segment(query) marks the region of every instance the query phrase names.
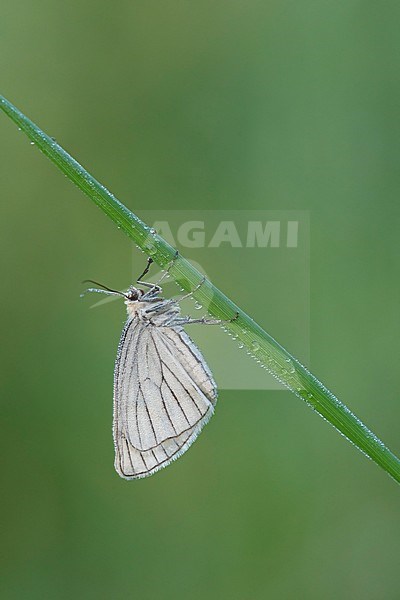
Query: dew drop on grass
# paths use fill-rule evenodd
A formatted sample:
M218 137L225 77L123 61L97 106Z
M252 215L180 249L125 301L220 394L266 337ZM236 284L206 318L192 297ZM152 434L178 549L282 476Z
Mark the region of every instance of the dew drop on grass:
M147 243L145 246L146 251L151 255L152 255L156 254L157 250L156 246L155 245L151 243Z
M253 351L258 351L260 348L260 346L258 342L254 341L251 344Z

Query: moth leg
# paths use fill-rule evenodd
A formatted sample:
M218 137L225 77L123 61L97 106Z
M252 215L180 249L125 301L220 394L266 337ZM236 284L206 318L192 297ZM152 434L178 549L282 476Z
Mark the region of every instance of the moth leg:
M142 282L141 282L142 278L148 273L151 265L154 261L153 260L151 257L148 257L147 262L147 264L142 274L137 278L137 282L144 283Z
M218 325L222 323L230 323L236 321L239 317L239 312L236 312L235 316L229 319L214 319L204 316L198 319L193 319L189 316L180 318L174 321L174 324L184 325L191 324L199 324L214 325ZM176 321L180 321L177 324Z
M175 303L176 302L179 302L190 297L203 285L206 280L206 276L203 276L203 277L200 283L195 286L189 293L182 295L184 296L179 296L173 299ZM177 249L174 257L170 262L167 269L166 270L163 274L161 278L157 283L158 284L168 275L170 270L179 256L179 252Z
M156 283L158 284L168 275L170 270L174 264L176 260L177 260L179 255L179 251L177 250L176 249L174 257L172 259L169 263L166 270L165 271L158 282Z
M150 256L147 260L147 266L143 272L137 280L137 284L143 285L153 290L161 291L160 284L168 274L174 263L177 259L180 251L176 250L174 257L169 263L167 268L159 280L155 283L151 283L143 281L142 282L142 278L149 272L150 266L154 261Z
M177 302L181 302L181 301L190 297L203 285L206 280L206 278L204 275L200 283L195 286L192 291L182 296L176 298L175 301Z
M145 292L147 293L144 295L151 294L149 293L155 291L159 292L161 291L161 287L156 284L142 281L137 281L138 284L146 287L149 288L149 292Z

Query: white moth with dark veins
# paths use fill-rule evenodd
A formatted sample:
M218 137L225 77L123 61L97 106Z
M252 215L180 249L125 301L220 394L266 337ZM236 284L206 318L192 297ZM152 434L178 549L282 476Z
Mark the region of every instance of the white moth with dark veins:
M103 290L93 289L87 290L124 296L128 315L119 343L114 374L113 432L115 451L115 469L121 477L129 480L146 477L165 467L184 453L196 439L203 427L213 414L217 396L217 389L211 372L198 348L183 329L184 325L190 323L203 323L216 324L222 321L209 319L195 319L181 316L177 299L163 299L160 295L162 288L158 285L137 282L149 288L146 292L138 288L131 286L126 293L108 289Z

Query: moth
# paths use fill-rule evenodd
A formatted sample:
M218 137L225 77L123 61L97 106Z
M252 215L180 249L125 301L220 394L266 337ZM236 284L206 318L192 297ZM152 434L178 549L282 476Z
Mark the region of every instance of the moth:
M193 293L187 294L179 299L165 299L161 296L162 290L159 284L151 284L138 280L138 284L148 289L131 286L125 293L107 288L101 289L92 288L88 291L124 296L128 317L122 332L118 348L114 372L113 433L115 451L115 469L122 478L129 480L142 478L152 475L178 458L190 447L213 414L217 398L217 387L210 369L200 351L184 329L184 325L192 323L219 324L221 320L201 318L197 319L181 315L179 302Z

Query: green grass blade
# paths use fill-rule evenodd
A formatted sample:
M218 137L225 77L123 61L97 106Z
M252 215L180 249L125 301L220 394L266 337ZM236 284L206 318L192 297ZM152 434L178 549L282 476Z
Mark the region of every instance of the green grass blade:
M350 441L400 483L400 460L342 403L274 339L210 282L206 280L204 284L196 291L195 296L198 301L207 307L208 312L216 318L229 319L239 313L238 319L225 325L237 338L239 342L243 343L260 364L297 396L305 401L309 406L330 423ZM136 245L143 250L162 268L169 264L175 255L175 249L139 219L118 200L59 145L2 96L0 96L0 107L42 152L94 202L98 205L113 222L129 236ZM182 288L189 291L202 281L202 274L198 271L180 255L169 272Z

